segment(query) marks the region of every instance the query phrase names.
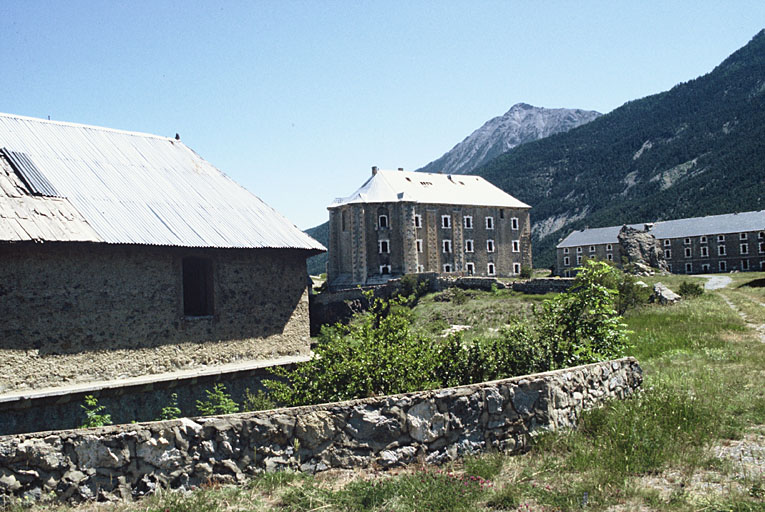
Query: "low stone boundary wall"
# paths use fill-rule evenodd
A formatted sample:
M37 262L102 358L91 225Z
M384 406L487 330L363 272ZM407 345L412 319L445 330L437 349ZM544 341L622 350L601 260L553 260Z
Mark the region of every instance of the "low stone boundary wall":
M231 415L107 427L95 429L49 432L0 437L0 502L16 497L35 499L50 495L73 501L137 497L153 491L158 487L185 488L211 481L237 482L256 472L291 468L313 472L335 467L351 468L375 465L390 467L422 460L428 463L440 463L465 454L494 448L518 453L528 448L531 434L538 429L558 429L573 426L582 410L599 405L609 398L623 398L634 392L642 383L642 372L634 357L556 371L448 389L355 400L346 402Z
M526 281L520 281L512 283L512 290L528 294L530 294L563 293L573 286L574 278L563 278L557 277L555 278L538 278Z

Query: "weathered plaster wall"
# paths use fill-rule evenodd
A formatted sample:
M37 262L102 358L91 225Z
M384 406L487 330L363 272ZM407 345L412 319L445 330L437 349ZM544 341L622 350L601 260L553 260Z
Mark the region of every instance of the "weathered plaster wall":
M159 373L235 361L304 354L309 352L309 327L305 251L191 249L75 243L51 244L12 244L0 246L0 371L0 394L25 389ZM212 259L214 279L214 316L195 318L184 317L182 301L182 259L188 255Z
M440 463L467 453L496 448L518 453L526 449L533 431L571 427L583 409L593 407L610 398L623 398L634 392L642 383L642 372L635 359L629 358L552 372L454 388L330 404L233 415L111 427L77 431L52 432L0 438L0 500L15 496L33 499L53 492L59 499L83 499L140 496L159 487L186 488L212 480L238 482L253 472L293 468L313 472L335 467L355 468L373 464L389 467L412 462L421 457L429 463Z

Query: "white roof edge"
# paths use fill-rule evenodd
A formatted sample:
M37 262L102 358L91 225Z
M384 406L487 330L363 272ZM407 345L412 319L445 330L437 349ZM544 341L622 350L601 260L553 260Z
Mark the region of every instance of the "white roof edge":
M96 125L55 120L0 112L0 116L28 121L41 122L70 127L94 129L114 133L136 136L153 138L163 140L170 140L188 147L179 140L174 138L150 133L118 129Z

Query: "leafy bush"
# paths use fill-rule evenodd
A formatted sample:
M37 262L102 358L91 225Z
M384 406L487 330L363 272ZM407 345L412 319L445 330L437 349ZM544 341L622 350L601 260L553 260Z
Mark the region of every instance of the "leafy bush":
M533 270L531 266L523 265L521 268L520 277L524 279L528 279L532 277Z
M702 295L704 293L704 289L700 284L683 281L678 289L678 294L685 298L697 297Z
M431 388L434 383L430 373L431 359L428 355L431 343L423 335L414 333L411 328L411 309L401 306L407 299L399 297L386 301L366 293L371 307L360 319L347 325L324 326L321 330L313 359L299 365L293 370L278 368L271 370L276 376L284 377L284 381L271 380L266 382L277 402L292 405L339 401L359 397L399 393Z
M177 393L172 393L170 405L162 408L158 421L166 420L170 420L180 418L182 413L178 405L177 398L178 400Z
M85 404L80 406L85 412L86 417L85 421L80 428L88 428L99 427L112 424L112 422L110 414L102 414L106 407L102 405L98 405L98 401L96 397L92 395L85 395L84 400Z
M537 312L538 330L537 340L547 352L545 356L551 369L582 364L609 359L621 356L627 347L627 329L614 307L618 291L602 283L612 283L619 280L618 271L605 263L592 260L588 260L579 270L571 290L543 303L542 312Z
M239 412L239 407L237 403L231 399L230 395L226 391L225 385L221 383L216 383L212 390L205 390L208 399L204 401L197 400L196 405L200 414L204 416L220 414L229 414Z
M276 408L276 404L262 389L253 394L248 387L245 390L245 397L242 406L243 411L247 412L272 409Z
M417 299L426 294L428 291L429 286L427 281L421 279L415 274L406 274L400 279L398 293L399 296L409 298L408 304L412 306L416 304Z
M614 308L617 291L600 283L615 282L619 277L616 270L603 263L587 262L577 276L573 290L543 302L542 309L535 312L535 325L517 323L503 329L497 336L477 339L465 344L459 334L440 340L432 340L411 328L411 309L405 306L408 299L400 296L388 301L367 294L371 309L346 326L338 325L322 328L314 358L290 370L279 368L270 371L284 380L266 382L275 401L288 405L301 405L399 393L479 382L620 357L626 347L626 330Z

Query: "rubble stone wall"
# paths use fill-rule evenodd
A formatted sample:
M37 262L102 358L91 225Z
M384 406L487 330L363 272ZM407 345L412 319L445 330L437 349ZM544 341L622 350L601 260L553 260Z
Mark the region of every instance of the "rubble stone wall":
M205 249L70 243L0 245L0 394L40 388L170 372L232 362L308 354L310 350L306 265L306 251L257 249ZM213 315L187 318L183 309L182 260L190 256L211 261L213 274Z
M557 371L447 389L364 399L338 403L223 416L0 437L0 501L17 497L31 499L50 495L73 501L141 496L159 487L187 488L210 481L237 482L256 472L291 468L313 472L335 467L354 468L375 465L390 467L421 460L437 464L465 454L490 449L521 452L528 448L532 433L541 429L571 428L583 410L597 406L608 399L629 397L642 383L642 371L633 357Z

